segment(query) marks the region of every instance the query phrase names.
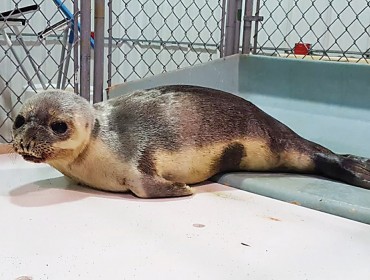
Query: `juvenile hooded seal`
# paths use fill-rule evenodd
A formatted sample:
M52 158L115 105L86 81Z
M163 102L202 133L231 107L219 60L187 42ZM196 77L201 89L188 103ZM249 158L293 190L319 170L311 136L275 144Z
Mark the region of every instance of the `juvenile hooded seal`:
M73 93L56 90L45 91L35 95L26 101L16 118L13 127L13 144L15 151L29 161L47 163L78 182L97 189L118 192L132 191L138 197L146 198L186 196L192 194L192 190L188 185L203 181L220 172L233 171L274 171L317 174L360 187L370 188L370 160L350 155L339 155L317 144L302 138L286 126L267 114L251 103L230 93L203 87L183 85L171 85L133 92L92 106L84 99Z

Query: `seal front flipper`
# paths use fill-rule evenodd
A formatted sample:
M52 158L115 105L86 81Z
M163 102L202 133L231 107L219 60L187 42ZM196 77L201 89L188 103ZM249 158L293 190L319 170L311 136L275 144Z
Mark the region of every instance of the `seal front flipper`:
M352 155L341 155L331 154L317 153L314 158L315 166L317 173L333 179L341 181L349 184L368 189L370 189L370 159L359 157Z
M188 196L193 194L192 190L189 186L184 183L176 182L172 182L160 177L156 176L144 175L141 181L141 186L136 186L130 190L136 195L141 198L156 198L175 197Z

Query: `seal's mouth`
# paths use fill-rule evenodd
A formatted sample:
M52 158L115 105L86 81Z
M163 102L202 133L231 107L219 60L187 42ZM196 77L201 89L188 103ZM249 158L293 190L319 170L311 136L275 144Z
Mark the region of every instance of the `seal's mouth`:
M45 161L45 159L41 157L39 157L32 155L24 153L20 153L20 154L23 158L24 159L27 161L28 161L36 163L40 163Z

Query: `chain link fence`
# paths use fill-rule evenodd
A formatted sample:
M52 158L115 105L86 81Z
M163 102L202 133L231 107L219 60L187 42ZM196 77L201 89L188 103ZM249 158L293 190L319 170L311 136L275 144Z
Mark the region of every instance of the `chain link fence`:
M255 24L255 31L253 40L253 53L257 54L278 56L337 61L370 63L370 1L366 0L344 0L340 1L330 0L255 0L255 15L263 15L264 21Z
M141 78L219 58L222 42L222 24L224 11L221 0L201 0L184 2L171 0L109 0L105 15L105 40L104 54L108 59L104 64L105 69L99 69L104 76L105 86ZM0 42L3 55L0 59L0 142L11 142L11 124L23 101L37 91L48 88L65 88L78 91L80 59L76 46L79 45L77 27L73 25L72 19L77 17L81 1L63 0L14 0L0 2L1 26L4 38ZM92 34L91 63L92 67L94 56L93 33ZM92 5L92 17L94 16L94 6Z
M0 142L11 142L11 125L23 101L31 95L40 90L50 88L68 88L73 90L74 86L75 67L73 49L79 43L72 37L71 19L67 15L73 16L73 3L69 1L64 1L41 0L37 1L27 0L0 1L0 28L1 32L0 47L2 54L0 58Z
M178 0L124 0L122 1L112 1L109 29L112 37L112 43L109 47L109 55L110 60L108 64L110 68L109 84L115 84L193 65L211 60L220 57L220 53L222 41L223 1L213 0L184 1Z

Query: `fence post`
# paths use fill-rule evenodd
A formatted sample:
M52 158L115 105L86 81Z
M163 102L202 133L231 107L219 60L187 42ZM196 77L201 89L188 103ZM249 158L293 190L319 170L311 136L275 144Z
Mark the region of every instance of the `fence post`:
M94 48L94 86L93 101L94 103L101 102L103 99L104 62L104 31L105 9L105 0L95 0L95 5L94 28L94 43L95 41Z
M221 58L224 57L225 49L224 50L225 32L225 26L226 8L226 0L222 0L222 7L221 26L221 30L220 47L220 56Z
M80 77L80 90L81 96L85 98L86 100L90 101L90 56L91 48L90 50L91 27L91 0L81 0L81 25L80 48L80 60L81 64Z
M259 15L260 4L258 0L257 1L258 7L257 5L258 12L255 16L251 15L253 14L253 1L255 0L245 0L245 10L244 19L243 38L242 53L245 54L249 54L251 51L251 36L252 22L255 21L257 26L257 22L263 20L263 17Z
M73 23L74 21L73 28L73 32L74 38L73 43L74 67L74 91L77 95L78 94L80 93L79 84L79 75L80 71L79 66L79 41L78 26L77 21L78 23L79 13L79 1L75 0L73 6L74 15L73 16Z
M108 89L108 91L112 84L112 54L113 34L112 26L113 22L113 13L112 0L109 0L108 3L108 66L107 64L108 70L108 78L107 76Z
M236 12L235 10L236 15L235 28L234 43L233 54L239 53L240 45L240 38L241 24L242 6L242 0L236 0Z
M244 19L243 38L242 53L245 54L249 54L250 52L250 44L251 34L252 20L253 4L253 0L245 0L245 12Z
M234 52L235 35L236 21L236 14L237 16L236 9L236 0L228 0L226 16L225 47L224 56L228 56L233 54Z
M263 19L263 17L260 17L259 13L260 11L260 0L257 0L256 5L256 11L255 16L260 19L256 21L255 24L255 31L254 38L253 49L252 53L255 54L257 53L258 35L258 33L259 21Z

